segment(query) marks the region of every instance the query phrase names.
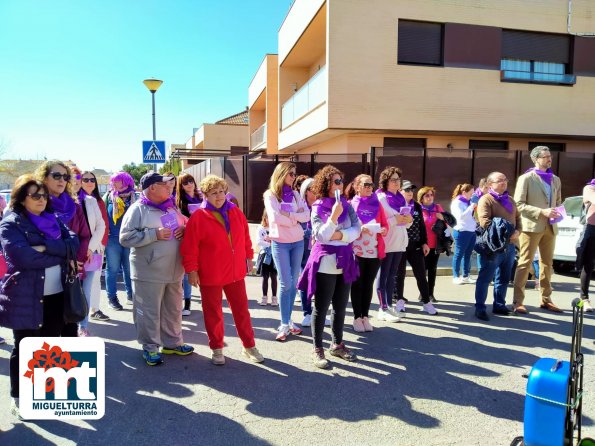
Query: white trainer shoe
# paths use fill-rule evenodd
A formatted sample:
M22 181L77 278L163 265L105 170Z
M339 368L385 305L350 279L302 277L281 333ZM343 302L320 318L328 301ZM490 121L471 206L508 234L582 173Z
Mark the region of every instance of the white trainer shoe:
M584 299L583 302L583 308L584 312L593 312L593 308L589 299Z
M311 314L307 314L306 316L305 314L303 321L302 319L301 326L304 327L310 327L311 325Z
M399 322L402 318L403 313L396 313L396 314L389 308L385 309L387 310L379 309L378 312L378 320L394 323Z
M464 282L462 277L454 277L452 281L454 285L462 285Z
M406 312L406 304L404 300L403 299L399 299L395 305L394 310L397 313L402 312Z
M423 304L423 311L431 315L435 315L439 313L437 311L431 302L426 303L428 304Z
M464 284L475 284L476 282L477 281L469 276L461 278L461 282Z

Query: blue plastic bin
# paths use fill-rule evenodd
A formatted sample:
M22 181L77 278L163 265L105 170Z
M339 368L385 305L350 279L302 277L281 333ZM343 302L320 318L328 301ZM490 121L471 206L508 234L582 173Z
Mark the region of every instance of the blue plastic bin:
M535 363L529 375L526 392L524 419L524 446L563 446L564 442L567 402L570 374L570 363L566 361L560 361L550 358L542 358Z

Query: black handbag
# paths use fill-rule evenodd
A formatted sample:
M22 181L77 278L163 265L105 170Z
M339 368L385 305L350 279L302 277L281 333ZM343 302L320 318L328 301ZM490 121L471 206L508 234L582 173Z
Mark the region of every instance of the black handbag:
M261 276L262 274L262 267L266 254L266 252L264 250L260 252L257 258L256 265L255 264L256 275Z
M78 323L87 317L89 310L87 299L84 293L80 279L78 276L78 265L76 259L76 255L72 246L67 245L67 270L66 279L64 285L64 301L63 318L65 323Z

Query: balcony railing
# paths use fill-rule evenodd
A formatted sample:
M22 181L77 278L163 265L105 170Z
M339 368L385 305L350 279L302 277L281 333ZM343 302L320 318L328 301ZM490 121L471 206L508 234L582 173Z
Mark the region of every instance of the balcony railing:
M251 134L250 141L250 148L253 149L259 146L265 142L266 142L266 122L262 125Z
M294 122L327 100L327 71L326 66L321 69L305 84L286 102L282 105L281 128L284 129Z

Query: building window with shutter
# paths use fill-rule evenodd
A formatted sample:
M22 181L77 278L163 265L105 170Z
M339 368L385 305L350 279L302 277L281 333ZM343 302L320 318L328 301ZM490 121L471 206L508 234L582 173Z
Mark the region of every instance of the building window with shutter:
M408 64L432 66L443 66L443 24L438 23L422 22L406 20L399 20L398 25L398 64Z
M508 141L488 140L469 140L469 149L474 150L508 150Z
M569 36L509 30L502 31L501 81L565 85L573 85L576 81L576 77L567 72L570 62L570 41Z

